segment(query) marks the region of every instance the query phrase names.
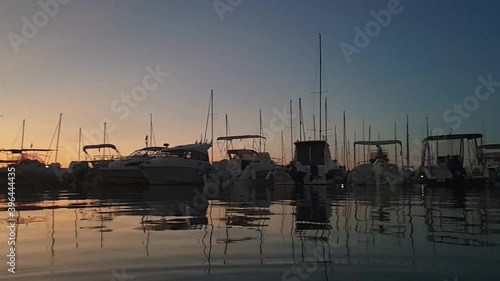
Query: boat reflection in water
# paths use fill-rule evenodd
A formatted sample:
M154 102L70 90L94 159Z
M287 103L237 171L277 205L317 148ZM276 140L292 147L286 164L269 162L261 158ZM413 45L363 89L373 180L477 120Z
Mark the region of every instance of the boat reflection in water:
M37 193L19 194L16 211L17 256L22 263L14 279L67 280L76 275L85 280L118 280L115 274L124 270L126 276L134 276L135 280L164 280L167 276L173 279L196 280L204 279L277 280L451 280L497 280L500 276L497 270L500 235L500 191L496 189L462 188L447 188L416 186L402 188L354 186L298 186L274 185L268 181L252 184L248 182L235 183L225 188L217 189L201 186L91 186L75 191L47 190L39 189ZM3 222L6 218L6 200L4 195L0 203Z

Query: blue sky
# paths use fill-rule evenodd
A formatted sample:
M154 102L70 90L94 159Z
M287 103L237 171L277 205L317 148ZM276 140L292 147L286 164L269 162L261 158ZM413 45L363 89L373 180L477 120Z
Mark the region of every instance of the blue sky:
M380 132L383 138L393 138L393 122L398 122L399 136L403 138L406 114L410 115L413 138L420 138L425 116L429 116L431 128L438 127L449 131L450 123L443 120L444 112L475 93L478 77L492 75L494 81L500 81L498 32L500 25L496 12L500 6L496 1L401 1L402 12L392 15L390 23L358 54L353 54L351 63L347 62L339 46L343 42L354 44L355 26L362 28L374 18L369 12L385 9L390 1L284 1L244 0L220 20L212 1L191 0L149 1L92 1L75 0L59 7L59 12L15 53L7 35L11 32L22 35L23 17L30 19L42 8L34 1L7 0L0 2L0 82L2 134L0 138L0 147L13 146L22 118L27 120L26 142L48 147L60 112L64 113L61 145L76 147L79 127L90 131L99 127L104 117L117 126L108 137L126 153L141 146L148 131L149 112L154 115L156 137L159 143L181 144L199 139L204 130L210 90L215 90L216 135L224 135L224 115L228 114L232 134L258 133L258 111L262 109L265 127L274 116L273 107L282 110L292 98L296 110L298 98L302 96L306 129L312 129L312 115L318 113L318 92L318 32L323 36L323 89L328 91L329 128L342 124L342 110L347 112L348 138L352 140L355 129L360 139L362 119L371 126L374 137ZM113 101L140 84L149 66L154 68L158 63L161 70L170 74L123 120L110 107ZM500 88L487 99L480 102L478 106L456 131L463 132L481 131L481 121L485 120L488 142L500 142L500 134L495 129ZM278 158L281 153L278 131L268 147Z

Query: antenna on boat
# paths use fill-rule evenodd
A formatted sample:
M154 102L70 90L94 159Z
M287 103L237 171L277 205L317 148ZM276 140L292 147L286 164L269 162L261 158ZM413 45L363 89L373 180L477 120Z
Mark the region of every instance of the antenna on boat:
M62 113L60 113L58 125L57 134L56 146L55 157L55 163L57 163L59 147L60 133L61 126L62 120Z

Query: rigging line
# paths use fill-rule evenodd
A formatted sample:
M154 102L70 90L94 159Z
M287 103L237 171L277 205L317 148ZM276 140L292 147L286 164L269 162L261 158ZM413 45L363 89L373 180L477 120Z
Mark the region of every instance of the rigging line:
M207 134L209 122L210 113L212 113L213 116L213 112L211 112L212 108L211 106L212 100L212 94L209 101L209 105L208 108L206 124L205 129L203 140L205 142L207 142Z
M19 128L13 143L12 146L13 147L15 147L15 145L17 141L18 137L19 139L19 135L21 132L23 127L22 123L21 126Z

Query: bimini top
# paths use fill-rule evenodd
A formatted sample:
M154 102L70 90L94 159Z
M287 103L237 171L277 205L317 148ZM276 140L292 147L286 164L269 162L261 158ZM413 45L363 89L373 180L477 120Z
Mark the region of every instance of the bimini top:
M229 141L237 139L258 139L256 138L263 139L267 139L263 136L259 135L238 135L236 136L229 136L219 137L218 136L217 141L223 140L227 140Z
M424 139L424 142L430 141L449 140L468 139L466 140L474 139L478 139L483 137L483 135L478 133L473 133L475 134L452 134L444 135L430 136Z
M402 145L402 142L399 140L383 140L381 141L358 141L354 142L354 145L388 145L397 144Z
M206 154L207 152L212 146L210 143L198 143L200 144L195 144L181 145L169 148L165 148L161 151L185 150L188 150L201 152Z
M107 148L115 150L117 153L118 151L115 145L111 144L99 144L97 145L87 145L83 147L83 151L87 154L88 154L87 150L92 149L96 149Z
M487 144L477 147L480 149L489 149L493 150L496 149L500 149L500 144Z

